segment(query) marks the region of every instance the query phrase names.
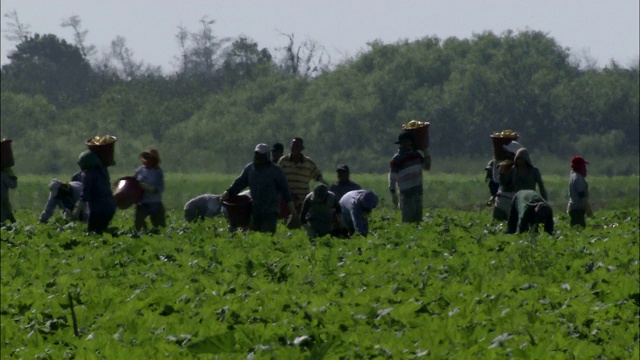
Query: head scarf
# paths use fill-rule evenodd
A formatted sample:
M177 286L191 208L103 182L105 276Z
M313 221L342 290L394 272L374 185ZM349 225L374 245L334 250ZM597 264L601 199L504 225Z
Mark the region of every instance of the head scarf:
M589 164L588 163L585 159L580 156L574 156L571 160L571 167L573 171L585 177L587 176L587 171L586 164Z
M104 167L100 159L97 154L90 150L86 150L80 154L79 158L77 163L82 170L85 170L96 167Z

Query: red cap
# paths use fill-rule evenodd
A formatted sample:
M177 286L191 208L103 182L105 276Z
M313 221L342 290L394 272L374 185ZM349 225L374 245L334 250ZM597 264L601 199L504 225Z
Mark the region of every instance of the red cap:
M588 163L585 159L580 156L574 156L571 160L571 164L588 164Z

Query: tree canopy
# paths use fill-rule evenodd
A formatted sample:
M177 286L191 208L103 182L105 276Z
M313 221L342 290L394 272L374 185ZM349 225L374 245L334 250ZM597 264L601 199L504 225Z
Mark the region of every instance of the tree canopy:
M38 164L17 164L34 173L74 171L76 158L87 138L108 133L118 137L117 156L124 167L135 167L139 151L153 146L161 150L164 168L184 172L215 171L235 173L251 158L251 151L257 142L288 144L291 137L303 137L310 156L318 163L330 169L343 162L360 172L386 172L401 125L413 119L431 122L431 155L491 157L490 133L510 128L520 133L522 142L530 149L569 158L575 153L611 156L639 153L639 66L625 68L613 63L601 69L582 69L571 60L569 52L548 35L538 31L475 34L469 39L427 37L387 44L378 41L367 44L369 49L331 68L322 65L321 48L309 41L296 45L292 35L281 61L249 38L219 39L211 32L210 22L203 18L202 29L193 34L182 28L177 39L184 45L178 72L166 76L141 65L127 74L106 71L84 57L77 45L69 44L52 34L27 36L10 56L10 63L2 67L2 136L13 138L16 157L40 153Z

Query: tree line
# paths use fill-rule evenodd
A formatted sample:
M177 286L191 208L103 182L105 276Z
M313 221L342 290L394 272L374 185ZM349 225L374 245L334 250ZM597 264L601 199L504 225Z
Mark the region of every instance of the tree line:
M16 47L1 70L1 136L13 138L18 170L30 173L74 172L77 154L84 149L84 140L95 135L111 134L118 137L116 157L123 166L136 166L138 152L151 147L159 148L164 168L182 172L216 171L235 174L251 157L252 147L260 142L288 144L295 135L304 138L310 156L326 168L345 162L358 172L386 172L401 125L412 119L430 121L431 151L436 164L437 157L476 156L486 158L492 156L489 134L509 128L520 133L522 142L532 150L568 158L575 154L612 157L639 154L639 63L626 68L613 62L602 68L585 66L552 38L540 31L478 33L468 39L427 37L390 43L370 42L366 51L332 65L320 45L310 40L299 42L289 34L278 58L246 36L225 40L215 36L211 20L203 18L198 32L180 28L175 40L180 44L179 67L173 74L163 74L159 68L135 60L123 37L112 41L111 54L96 62L95 47L86 44L79 19L72 17L65 23L74 30L76 42L70 43L53 34L31 34L14 26Z

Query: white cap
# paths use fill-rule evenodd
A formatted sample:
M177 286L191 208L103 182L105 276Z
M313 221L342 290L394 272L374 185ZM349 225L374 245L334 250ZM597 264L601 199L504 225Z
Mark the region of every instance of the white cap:
M269 145L262 143L257 145L256 146L254 151L257 153L264 154L268 154L270 151Z
M508 151L515 154L520 148L523 148L523 146L519 143L517 141L513 141L507 145L503 145L503 148Z
M59 188L62 183L57 179L54 178L49 184L48 187L50 191L52 196L55 197L57 194Z

